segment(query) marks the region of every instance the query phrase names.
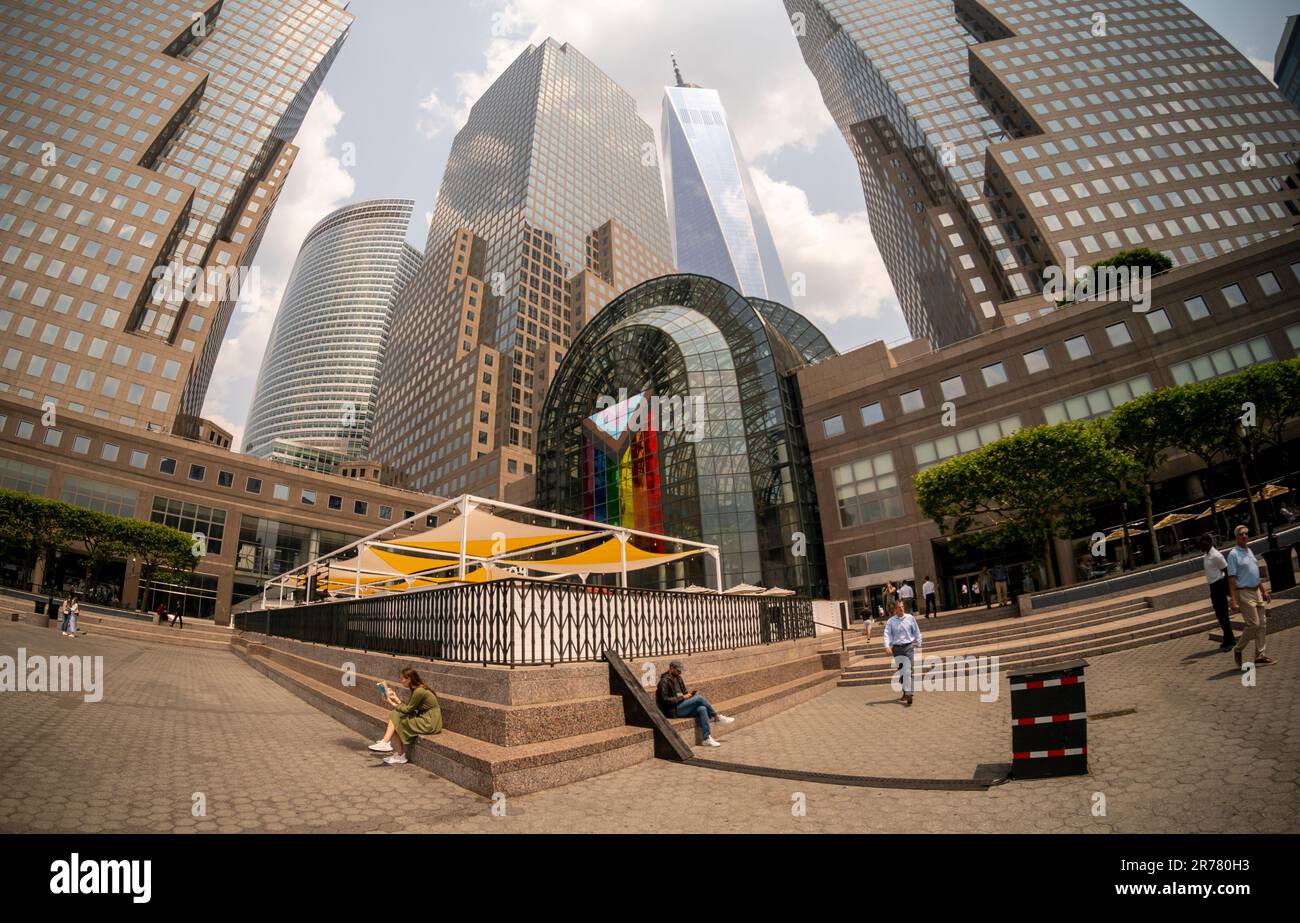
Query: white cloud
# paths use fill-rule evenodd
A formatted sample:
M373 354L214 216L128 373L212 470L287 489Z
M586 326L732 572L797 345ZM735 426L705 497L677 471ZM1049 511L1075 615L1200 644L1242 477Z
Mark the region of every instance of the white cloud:
M1274 76L1274 63L1271 61L1252 56L1248 56L1248 60L1266 77L1271 81Z
M423 114L417 119L416 128L426 139L432 139L446 129L458 127L463 120L455 108L443 102L434 89L417 105Z
M331 95L320 89L294 141L300 149L274 210L254 263L260 274L260 290L242 298L232 318L214 370L203 413L234 433L234 446L242 451L244 422L251 402L258 372L278 307L300 246L308 231L324 216L347 202L355 192L355 179L331 149L343 113Z
M892 323L898 312L894 290L871 234L865 210L846 214L813 211L806 194L798 186L774 180L761 169L751 169L755 188L761 200L788 278L801 273L806 294L795 295L793 307L820 325L834 325L867 332L886 320Z

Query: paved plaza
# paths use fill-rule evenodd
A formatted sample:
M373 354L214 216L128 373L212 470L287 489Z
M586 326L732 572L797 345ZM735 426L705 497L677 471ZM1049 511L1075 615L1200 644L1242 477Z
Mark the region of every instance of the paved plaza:
M0 831L215 832L1291 832L1300 831L1300 654L1294 629L1273 634L1268 652L1280 663L1259 669L1257 687L1244 687L1229 655L1220 653L1201 635L1095 658L1086 673L1090 715L1132 709L1135 713L1089 721L1092 776L1005 784L986 791L943 792L847 787L724 772L656 760L558 789L507 799L504 816L494 816L492 802L410 765L385 767L363 748L367 742L227 653L85 635L72 641L51 630L0 622L0 654L102 654L106 676L103 702L85 703L79 693L0 693ZM725 737L724 746L701 756L780 768L892 777L970 778L979 764L1008 762L1010 709L1004 680L997 702L981 703L976 693L918 693L914 708L904 709L887 686L841 688ZM206 814L193 816L198 794Z

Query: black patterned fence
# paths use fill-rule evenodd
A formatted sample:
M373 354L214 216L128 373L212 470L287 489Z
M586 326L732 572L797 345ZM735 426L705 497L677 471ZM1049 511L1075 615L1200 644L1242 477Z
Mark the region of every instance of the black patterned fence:
M456 662L509 665L539 665L600 660L609 648L626 657L650 657L746 647L814 636L811 600L794 597L729 596L535 582L526 580L502 580L488 583L242 613L235 616L235 628L302 641Z

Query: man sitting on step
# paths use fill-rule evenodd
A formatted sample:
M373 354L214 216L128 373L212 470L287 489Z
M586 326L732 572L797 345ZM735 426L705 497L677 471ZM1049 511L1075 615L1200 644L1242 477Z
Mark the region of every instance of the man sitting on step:
M671 718L694 717L700 729L704 745L715 747L721 746L711 734L710 719L730 725L735 719L717 713L706 699L694 691L688 691L682 677L684 667L680 661L675 660L670 662L668 671L660 678L656 693L657 702L664 715Z

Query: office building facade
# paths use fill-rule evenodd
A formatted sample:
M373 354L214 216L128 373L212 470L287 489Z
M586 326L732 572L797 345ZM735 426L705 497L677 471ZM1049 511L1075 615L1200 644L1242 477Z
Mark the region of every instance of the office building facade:
M1274 60L1274 81L1282 94L1300 109L1300 13L1287 17Z
M1110 0L1082 7L1059 0L786 0L801 52L858 164L871 225L913 336L943 346L1002 325L998 304L1042 291L1050 267L1085 266L1127 249L1146 247L1167 253L1177 267L1214 258L1284 232L1300 220L1296 152L1300 147L1300 115L1245 57L1177 0Z
M1008 325L974 339L937 350L921 339L890 349L878 342L799 370L798 377L821 508L821 519L832 598L851 599L856 613L879 606L885 582L935 580L942 609L974 602L970 590L983 566L1007 565L1018 588L1025 573L1045 589L1040 549L1011 547L983 552L955 552L937 526L919 511L911 484L917 472L1026 428L1106 416L1118 405L1154 389L1207 380L1257 364L1300 356L1300 251L1294 231L1214 259L1196 262L1156 277L1150 309L1140 313L1127 299L1080 302L1042 315L1037 296L1003 306ZM1155 489L1156 514L1200 500L1194 514L1209 506L1209 497L1241 489L1236 470L1211 476L1197 459L1174 452ZM1089 546L1091 529L1072 541L1056 541L1053 567L1069 584L1085 578L1076 565ZM1152 558L1142 525L1134 525L1134 564L1150 564ZM1122 523L1123 514L1116 504L1097 525L1108 531ZM1284 474L1295 470L1284 449L1275 460ZM1205 516L1186 528L1215 529L1215 520ZM1140 505L1131 505L1128 519L1141 519Z
M549 39L522 52L475 104L452 145L420 269L398 299L382 375L372 455L396 483L424 491L503 497L506 484L533 475L536 425L546 390L574 336L607 301L636 283L671 271L672 259L653 131L637 116L634 99L572 46Z
M286 446L319 451L321 459L332 459L327 469L303 453L289 453L299 465L330 471L339 460L368 458L382 360L387 344L394 298L414 275L422 255L405 240L414 202L402 199L375 199L348 205L326 216L306 235L285 290L264 355L245 430L244 451L262 457L284 458Z
M26 1L0 7L0 145L0 232L5 240L0 252L0 334L4 339L0 390L6 398L90 416L118 427L195 435L206 389L242 281L255 278L254 253L297 150L290 142L347 32L352 15L330 0L227 0L197 5L166 0L142 0L129 4L90 0L54 4Z
M777 250L746 164L717 91L685 83L674 60L677 83L664 89L660 138L668 218L678 270L716 278L745 295L791 305L793 301Z

